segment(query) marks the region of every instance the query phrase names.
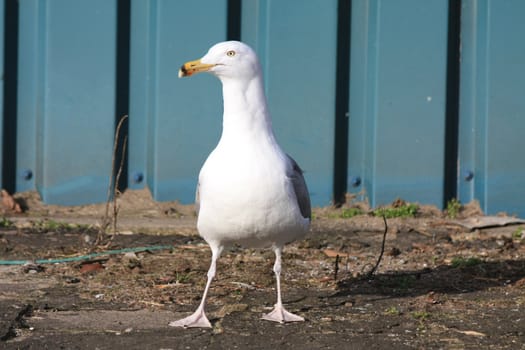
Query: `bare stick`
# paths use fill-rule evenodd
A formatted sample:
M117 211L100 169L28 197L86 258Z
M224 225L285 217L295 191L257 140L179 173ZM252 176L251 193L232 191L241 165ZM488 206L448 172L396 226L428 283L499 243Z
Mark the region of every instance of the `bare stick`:
M106 208L105 215L102 222L101 232L99 233L99 237L97 237L96 244L100 243L102 234L105 233L110 223L109 210L111 201L112 191L114 196L116 190L116 184L118 180L114 175L115 173L115 167L117 151L120 132L122 126L124 121L128 118L128 115L124 115L119 121L116 128L113 149L112 156L111 169L110 182L108 188L107 195ZM121 166L119 169L119 174L123 164L121 161ZM113 218L115 220L115 212ZM122 160L124 157L122 155ZM125 151L125 144L124 149Z
M374 267L370 271L367 275L367 278L370 278L376 271L382 259L384 252L385 248L386 236L388 230L387 221L385 216L383 213L382 219L383 217L384 225L385 225L382 242L380 254L376 263Z
M118 211L119 209L117 205L117 197L119 196L120 192L117 187L118 182L119 183L121 175L123 170L126 151L127 145L127 134L124 138L121 158L119 168L115 178L114 197L113 204L114 202L113 209L113 230L114 236L117 232L117 223Z
M339 269L339 265L340 257L337 253L335 261L334 276L334 281L337 281L338 273Z

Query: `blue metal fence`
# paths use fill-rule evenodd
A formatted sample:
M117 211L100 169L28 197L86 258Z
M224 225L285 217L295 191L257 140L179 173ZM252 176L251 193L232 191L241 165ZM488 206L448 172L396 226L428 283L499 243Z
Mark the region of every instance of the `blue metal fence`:
M131 188L139 188L147 184L156 200L178 200L188 203L193 201L197 182L198 170L220 137L222 102L220 85L213 77L204 75L182 81L177 76L180 65L186 61L200 57L211 43L225 40L227 24L227 1L187 2L182 7L180 1L161 0L145 1L132 1L130 81L130 152L129 156L130 184Z
M4 22L5 6L5 0L0 0L0 74L3 78L5 76L4 63L4 49L5 45L4 36L5 20ZM0 164L3 164L3 155L4 151L3 142L2 142L4 138L3 135L4 124L3 113L0 116ZM0 109L1 111L3 106L4 92L4 84L5 78L0 80ZM0 184L4 183L3 182L3 173L0 168Z
M525 216L525 158L522 153L525 148L525 138L522 134L525 129L525 41L521 38L525 30L525 22L520 19L525 10L525 2L519 0L497 1L464 1L462 24L462 68L460 116L459 197L466 202L472 199L479 199L485 211L493 213L504 211Z
M247 2L242 11L242 23L241 38L258 52L262 61L266 90L276 136L283 148L292 155L305 171L305 177L309 187L312 202L318 205L329 205L332 195L334 159L334 141L335 91L337 36L337 0L314 0L308 1L290 0L288 1L259 1Z
M19 51L6 50L0 57L17 65L4 65L17 80L5 81L4 98L16 87L15 109L11 98L4 102L1 161L3 186L16 191L37 189L46 203L75 204L105 201L110 176L115 120L129 111L129 141L126 178L122 185L131 188L149 187L155 199L192 202L198 171L220 136L222 109L220 81L203 74L191 79L177 80L177 71L181 63L202 56L214 42L241 38L258 52L264 71L267 94L276 134L283 147L303 166L314 205L326 205L348 190L376 206L398 198L441 206L453 196L465 202L478 198L484 211L525 215L525 162L520 154L525 145L521 132L525 124L525 43L521 38L525 25L519 16L525 9L524 1L463 0L460 7L455 0L352 0L214 0L186 2L167 0L26 0L6 6L5 18L17 17L18 31L0 23L7 41L17 41Z
M360 178L372 205L390 202L397 197L425 203L442 203L444 186L444 162L447 49L447 33L448 3L440 0L425 1L411 0L393 1L355 1L353 10L349 128L349 174L351 191L361 191L361 186L354 187L356 178Z
M19 3L19 48L17 138L17 191L37 188L46 203L78 204L103 200L107 189L111 165L116 94L116 36L117 2L105 0L86 1L76 0L28 0Z

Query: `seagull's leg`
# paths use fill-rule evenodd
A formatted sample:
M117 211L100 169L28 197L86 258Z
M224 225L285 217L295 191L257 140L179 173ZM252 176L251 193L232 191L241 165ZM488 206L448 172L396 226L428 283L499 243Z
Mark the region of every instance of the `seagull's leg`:
M282 303L280 283L281 263L281 259L282 247L274 247L276 258L273 270L274 270L276 278L277 290L277 302L274 307L273 311L261 317L266 320L278 322L282 323L287 322L293 322L304 321L304 318L289 312L284 308Z
M205 289L202 298L201 302L196 311L191 315L185 318L169 323L170 326L177 327L182 327L186 328L193 327L210 328L212 327L210 323L205 314L204 310L206 297L212 281L215 275L216 271L216 262L222 251L223 247L211 244L210 246L212 253L211 264L207 274L207 281Z

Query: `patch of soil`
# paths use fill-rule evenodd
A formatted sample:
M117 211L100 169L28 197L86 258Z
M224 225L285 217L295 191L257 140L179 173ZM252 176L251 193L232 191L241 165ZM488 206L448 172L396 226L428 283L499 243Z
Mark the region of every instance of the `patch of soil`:
M9 217L16 224L0 229L0 260L19 260L27 264L0 265L0 347L8 349L258 349L279 348L324 349L481 349L522 349L525 342L525 241L517 235L519 225L470 231L450 222L435 208L421 211L416 218L389 219L385 254L375 275L367 276L379 254L383 232L383 220L366 214L347 219L337 218L338 209L316 209L312 229L307 238L287 246L283 256L283 296L287 309L306 318L306 322L281 325L259 319L275 304L274 257L272 251L235 248L225 251L219 260L217 274L209 294L207 311L213 326L211 330L170 328L168 323L193 311L200 301L210 260L209 248L196 232L192 207L173 203L155 203L140 191L122 195L119 224L123 234L114 235L105 247L92 245L99 232L96 223L104 213L105 205L66 208L47 206L28 200L30 211ZM87 221L87 226L64 225L57 228L35 224L44 219L65 222ZM75 261L50 264L35 259L66 259L79 258Z

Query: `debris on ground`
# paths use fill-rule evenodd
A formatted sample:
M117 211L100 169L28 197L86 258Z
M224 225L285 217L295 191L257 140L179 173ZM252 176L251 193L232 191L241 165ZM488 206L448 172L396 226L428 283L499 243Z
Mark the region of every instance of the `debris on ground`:
M342 212L346 208L323 208L314 210L312 229L307 238L286 246L282 280L283 296L287 309L304 317L307 322L281 325L259 319L273 307L275 292L272 250L244 249L236 246L225 250L218 262L216 279L210 291L208 308L213 326L212 330L172 329L168 323L192 312L200 301L211 251L197 233L192 208L175 203L155 203L143 192L123 193L119 222L126 234L116 234L108 247L97 247L85 236L96 237L97 229L94 224L103 212L103 206L62 207L41 205L35 198L26 198L30 206L26 213L7 217L0 231L0 348L123 349L130 348L173 349L271 348L340 349L346 347L384 349L521 349L525 343L525 223L514 218L481 217L474 207L471 217L460 211L456 219L450 219L438 209L418 206L415 216L389 218L384 254L372 279L367 273L377 263L385 226L382 217L373 216L364 204L359 210Z

